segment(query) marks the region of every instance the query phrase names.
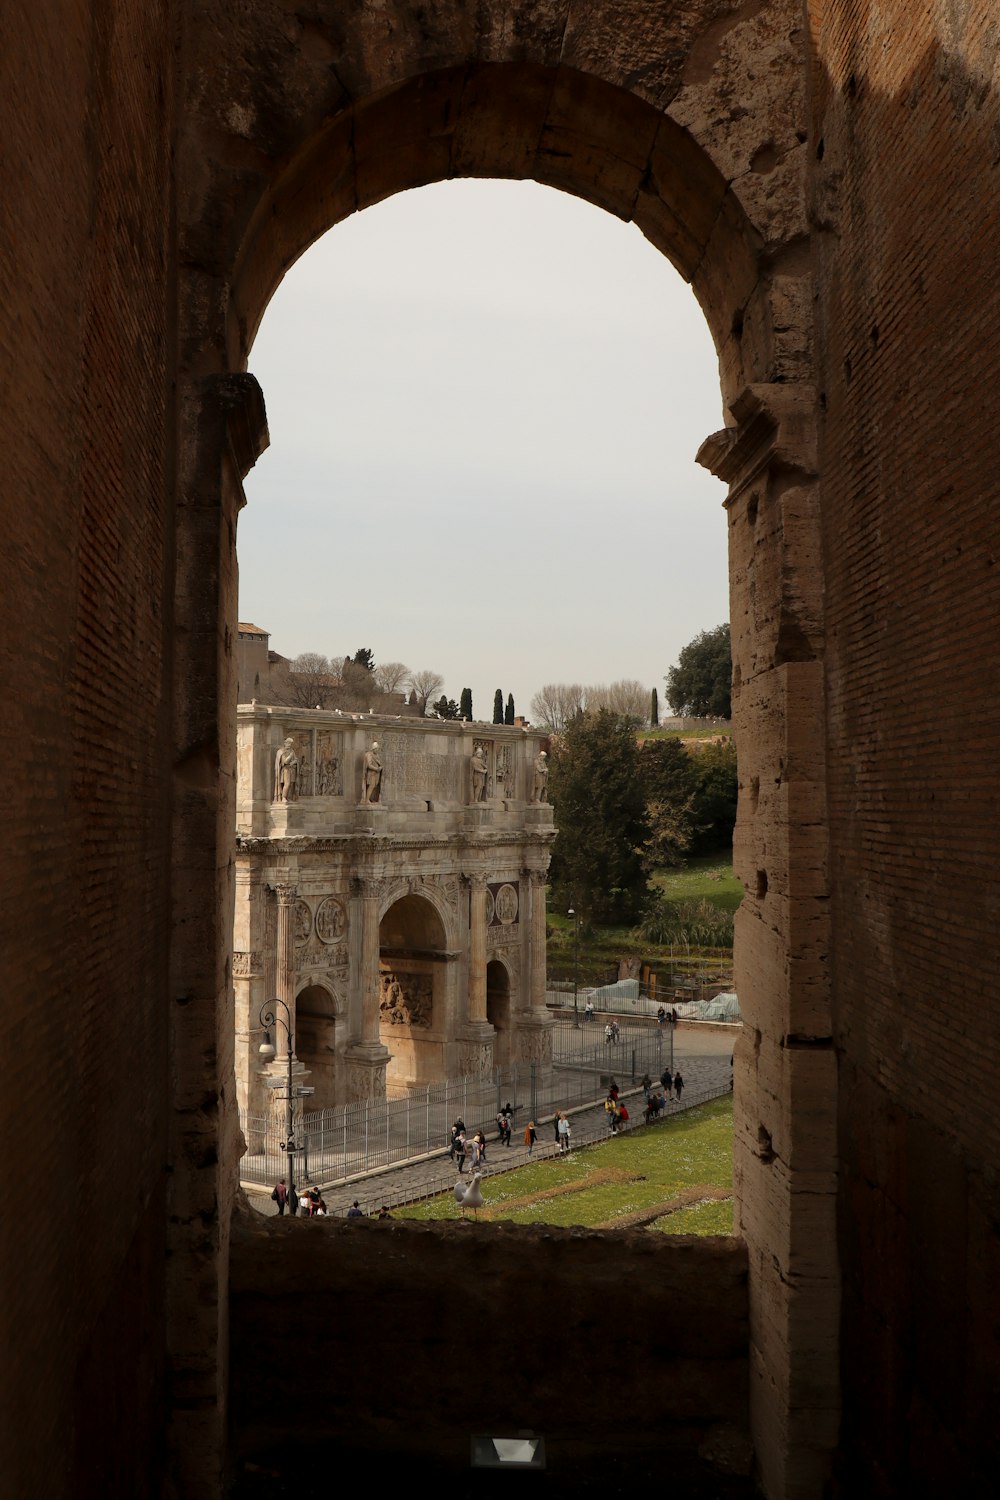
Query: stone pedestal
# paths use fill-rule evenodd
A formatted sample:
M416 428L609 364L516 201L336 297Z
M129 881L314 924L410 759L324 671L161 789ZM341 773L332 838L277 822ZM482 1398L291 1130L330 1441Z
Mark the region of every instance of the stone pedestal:
M550 1065L552 1060L554 1020L548 1013L532 1010L516 1015L516 1040L515 1044L517 1061L525 1063L534 1062L545 1065Z
M468 1023L461 1028L457 1038L458 1075L465 1077L481 1077L491 1073L494 1065L494 1043L496 1034L492 1025L484 1020Z
M480 830L490 830L494 824L494 807L488 802L480 802L466 808L463 815L463 830L473 834Z
M354 827L356 832L368 832L377 837L387 837L389 813L387 809L381 804L368 804L362 803L357 806L354 817Z
M363 1100L380 1100L386 1098L386 1072L390 1057L388 1050L379 1042L361 1042L350 1045L345 1054L346 1080L346 1092L348 1103Z
M552 806L547 803L532 803L527 805L524 812L525 825L530 828L543 829L550 829L554 826L553 811Z

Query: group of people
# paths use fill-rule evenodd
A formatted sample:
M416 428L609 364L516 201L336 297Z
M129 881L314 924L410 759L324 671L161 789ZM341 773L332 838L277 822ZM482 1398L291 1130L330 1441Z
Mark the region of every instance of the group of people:
M617 1045L620 1037L620 1029L617 1021L613 1020L607 1023L605 1027L605 1045Z
M661 1027L669 1020L671 1024L676 1025L678 1021L678 1013L675 1007L668 1010L661 1004L657 1011L656 1021Z
M464 1172L466 1161L471 1157L473 1171L477 1171L487 1161L487 1145L484 1131L480 1129L469 1138L464 1120L458 1117L451 1127L449 1146L449 1155L456 1163L459 1174Z
M610 1134L616 1134L627 1126L630 1118L628 1108L620 1098L617 1083L612 1076L609 1085L609 1091L604 1104L604 1108L607 1116Z
M326 1216L329 1211L318 1187L312 1187L299 1195L294 1183L287 1187L285 1178L281 1178L274 1186L271 1197L277 1206L278 1216L284 1216L287 1208L290 1217L303 1217Z

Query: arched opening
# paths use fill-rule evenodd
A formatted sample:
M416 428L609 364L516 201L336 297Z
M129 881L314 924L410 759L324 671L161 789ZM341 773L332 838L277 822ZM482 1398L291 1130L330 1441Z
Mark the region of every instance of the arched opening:
M296 1054L308 1073L306 1082L316 1090L308 1102L309 1112L331 1108L343 1101L338 1075L336 1002L330 991L322 985L310 984L296 996Z
M486 1008L487 1020L494 1028L496 1034L493 1045L495 1066L505 1067L512 1061L511 1050L511 994L510 977L506 965L497 959L487 963L486 976Z
M408 895L394 902L382 918L379 929L379 1036L390 1057L386 1071L386 1091L389 1098L404 1095L408 1090L446 1077L449 999L447 991L448 966L443 924L432 904L422 896Z
M174 677L216 687L214 717L186 704L178 731L185 786L202 786L201 759L218 732L224 761L231 759L220 719L229 702L230 638L235 622L233 545L244 476L267 441L260 393L244 372L253 335L276 284L311 241L350 213L408 188L460 175L529 178L565 190L636 223L692 284L714 337L729 427L702 446L703 462L728 483L736 728L744 781L778 790L739 812L738 858L749 887L737 928L737 983L750 1033L736 1056L737 1219L750 1259L755 1421L761 1433L780 1433L762 1462L766 1471L822 1473L836 1416L836 1361L828 1360L818 1387L799 1367L818 1320L832 1350L836 1342L837 1275L833 1208L835 1057L829 1044L828 887L818 807L824 806L822 598L818 566L811 254L800 168L806 136L784 128L781 158L744 149L774 137L768 110L733 144L734 111L697 97L700 82L716 72L706 53L683 77L691 42L665 20L648 36L655 60L600 42L588 49L506 27L484 47L464 34L404 25L391 47L348 29L337 40L336 70L295 48L262 49L275 76L259 115L237 108L223 129L212 105L191 133L190 194L182 209L186 272L182 292L186 508L177 579L180 618ZM211 918L185 926L176 974L195 991L206 985L225 1013L224 963L207 970L204 954L226 952L228 935L226 879L219 875ZM229 826L215 799L183 802L175 826L181 864L194 867L207 894L200 854ZM201 1011L190 1006L177 1024L196 1056ZM758 1125L771 1123L777 1169L754 1150ZM278 80L279 56L297 59L313 81ZM769 873L766 913L748 873L760 867ZM214 1205L219 1173L207 1167L201 1198ZM801 30L787 37L793 69L800 65ZM805 1242L826 1248L806 1263L798 1251ZM234 1156L226 1139L218 1155L224 1172ZM179 1121L182 1152L192 1125Z

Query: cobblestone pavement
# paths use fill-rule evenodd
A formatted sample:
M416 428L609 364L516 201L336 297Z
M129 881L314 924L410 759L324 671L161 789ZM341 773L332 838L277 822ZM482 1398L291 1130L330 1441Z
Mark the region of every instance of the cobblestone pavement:
M382 1204L392 1209L453 1187L458 1175L454 1164L443 1146L439 1152L371 1172L367 1176L329 1188L320 1183L329 1212L341 1217L356 1198L364 1214L377 1213ZM722 1055L682 1057L684 1085L681 1101L671 1100L663 1119L729 1092L731 1077L729 1048ZM525 1165L530 1158L522 1137L526 1121L523 1110L517 1111L510 1148L499 1145L494 1121L466 1120L469 1136L482 1126L487 1137L487 1159L481 1173L484 1178ZM573 1148L594 1143L609 1137L603 1101L566 1110L571 1122ZM554 1136L553 1115L535 1121L538 1137L531 1160L546 1159L559 1154ZM627 1088L620 1094L630 1111L629 1129L657 1128L645 1125L642 1088ZM247 1192L251 1206L265 1214L277 1213L268 1188ZM471 1160L464 1169L466 1178L471 1177Z

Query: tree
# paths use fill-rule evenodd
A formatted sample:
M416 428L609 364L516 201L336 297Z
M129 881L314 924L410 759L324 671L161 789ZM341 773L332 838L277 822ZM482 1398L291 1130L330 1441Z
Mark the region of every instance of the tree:
M512 694L508 693L506 708L504 718L504 723L508 725L513 725L515 720L515 708Z
M471 689L467 687L462 689L460 697L460 715L463 719L471 722L473 718L472 694Z
M647 848L647 868L651 871L681 864L690 847L695 831L694 802L697 783L695 760L677 737L647 740L641 745L640 766L651 837Z
M314 652L304 652L291 661L286 679L287 695L294 706L308 709L334 707L339 682L326 655Z
M409 683L419 705L421 714L425 714L428 701L434 693L439 692L443 686L444 680L440 674L429 670L410 673Z
M498 687L495 692L492 724L502 724L504 721L504 708L502 690Z
M698 635L679 653L677 665L670 668L666 678L667 698L674 713L679 715L731 717L731 684L732 674L730 628L727 623Z
M443 694L433 706L438 717L445 720L458 720L461 716L459 706L453 699L449 699Z
M656 687L654 686L651 693L650 708L650 728L656 728L659 723L658 695Z
M636 916L646 895L645 850L650 834L638 744L631 720L605 710L579 716L567 728L552 752L549 791L559 832L552 857L551 876L558 900L598 920L630 921Z
M401 662L389 662L380 664L375 668L373 673L376 686L381 693L388 694L399 693L410 677L410 668Z
M647 694L644 685L636 680L623 679L607 684L600 684L587 689L587 707L591 710L605 709L616 714L629 716L637 726L645 721L647 702Z
M720 742L707 744L690 757L694 773L693 799L691 812L693 831L690 849L694 855L731 848L736 818L738 794L738 776L735 744L730 738Z
M353 659L354 664L364 667L369 673L373 673L375 669L374 655L370 648L361 648L355 652Z
M556 683L543 686L531 699L530 708L532 717L537 724L558 734L583 711L586 705L586 691L582 685Z

